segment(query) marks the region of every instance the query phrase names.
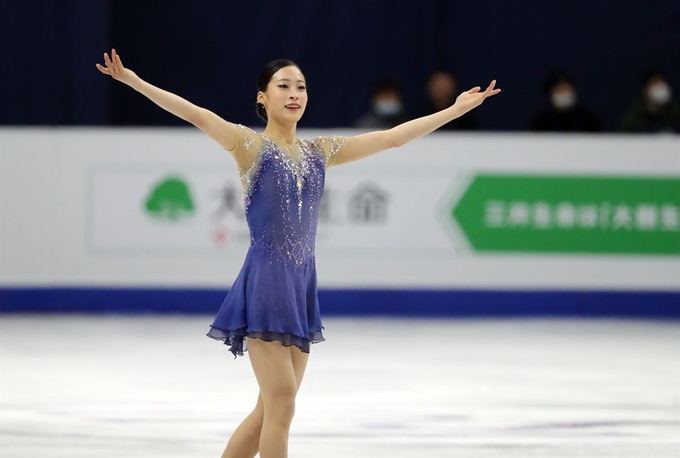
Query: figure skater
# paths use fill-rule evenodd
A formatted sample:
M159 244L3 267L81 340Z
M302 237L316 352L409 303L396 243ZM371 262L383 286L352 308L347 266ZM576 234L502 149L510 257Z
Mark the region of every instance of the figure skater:
M201 129L232 155L237 164L251 240L244 264L209 329L208 336L223 341L234 355L242 355L246 349L260 390L256 406L230 437L222 458L252 458L259 452L262 458L287 458L289 432L295 409L295 401L308 361L310 344L323 341L318 299L315 263L315 240L319 207L324 187L325 172L328 167L358 160L388 149L398 147L423 136L480 105L486 98L500 93L493 80L483 93L476 87L459 95L453 105L439 112L403 123L391 129L349 137L334 136L303 140L296 138L297 125L309 101L305 78L299 67L290 60L278 60L268 64L259 76L256 103L257 114L268 124L262 133L224 120L214 113L143 81L132 71L123 66L120 56L113 50L104 54L105 66L95 64L102 73L130 86L164 109Z

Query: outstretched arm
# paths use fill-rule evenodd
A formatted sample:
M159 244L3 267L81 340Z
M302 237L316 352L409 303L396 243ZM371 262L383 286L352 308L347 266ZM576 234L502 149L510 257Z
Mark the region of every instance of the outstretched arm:
M403 123L389 130L372 132L352 137L346 138L343 146L338 153L335 159L337 165L361 159L390 148L399 147L409 142L419 138L433 131L454 119L482 104L485 99L499 93L501 89L495 89L496 80L493 80L484 92L479 92L481 88L477 87L461 94L452 106L436 113Z
M194 125L203 131L216 141L224 148L231 151L235 148L237 142L238 128L233 124L224 120L209 110L199 107L176 95L149 84L140 78L132 71L124 67L119 56L113 48L110 59L107 53L104 53L105 67L97 63L96 67L103 73L131 87L144 95L163 109Z

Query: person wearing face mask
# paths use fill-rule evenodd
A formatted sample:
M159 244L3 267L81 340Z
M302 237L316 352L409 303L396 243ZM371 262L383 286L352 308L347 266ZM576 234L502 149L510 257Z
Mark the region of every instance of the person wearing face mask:
M391 128L408 120L404 113L402 91L401 85L397 81L390 78L384 78L377 81L372 92L371 105L371 109L360 118L356 123L356 127L361 128Z
M426 116L452 105L455 101L458 91L457 79L451 71L444 69L439 69L430 73L427 84L427 103L420 112L418 117ZM440 131L447 130L478 130L479 126L477 119L473 113L470 112L446 124L439 129Z
M601 132L601 125L596 115L590 110L582 105L578 99L574 80L564 72L555 72L547 77L544 86L544 92L548 98L549 106L538 114L534 119L532 125L532 130L542 132Z
M659 70L649 70L642 80L642 89L640 94L624 117L621 126L621 131L632 133L660 133L664 132L671 133L680 133L680 104L673 99L673 93L667 77Z

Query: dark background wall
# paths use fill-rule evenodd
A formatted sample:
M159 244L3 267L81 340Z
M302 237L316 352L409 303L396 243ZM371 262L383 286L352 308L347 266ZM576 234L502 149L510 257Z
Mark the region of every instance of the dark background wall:
M0 0L0 125L180 125L184 124L132 90L100 74L93 64L103 61L102 53L115 46L125 64L146 80L214 111L229 120L251 125L258 122L254 113L255 81L262 65L281 56L298 61L306 76L311 100L300 127L350 126L367 108L371 85L376 78L384 75L398 78L405 86L407 108L415 112L425 100L424 86L427 74L434 66L450 66L459 76L462 90L497 79L504 93L477 111L482 127L489 130L524 130L545 102L540 87L545 74L554 67L562 67L576 76L580 99L600 116L607 130L614 130L633 97L638 93L642 71L651 66L665 69L676 92L680 90L680 2L676 0L524 0L516 3L505 0L288 0L284 2L256 1L245 2L206 0Z

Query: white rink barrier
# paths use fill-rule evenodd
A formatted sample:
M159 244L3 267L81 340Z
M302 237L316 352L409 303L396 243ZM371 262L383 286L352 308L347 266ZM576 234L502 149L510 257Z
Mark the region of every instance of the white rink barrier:
M605 291L670 292L675 301L680 290L680 136L609 136L435 133L405 146L328 170L317 239L317 265L321 290ZM237 275L249 243L236 168L231 156L204 134L194 129L4 129L0 129L0 288L125 288L226 289ZM323 135L355 135L361 132L349 130L303 131L297 133L302 139Z

